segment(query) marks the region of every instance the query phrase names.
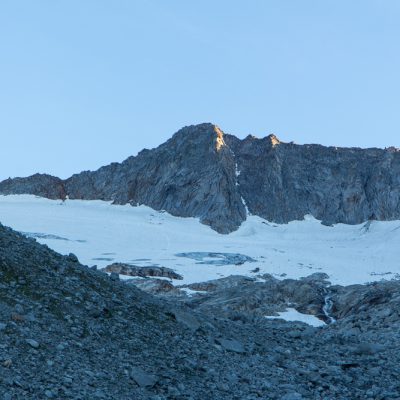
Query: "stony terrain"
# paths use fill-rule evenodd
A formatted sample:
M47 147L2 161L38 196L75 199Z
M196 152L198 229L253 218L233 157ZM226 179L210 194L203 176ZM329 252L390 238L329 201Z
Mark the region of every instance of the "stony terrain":
M112 273L112 272L123 275L127 276L150 277L164 277L172 279L183 279L181 275L178 274L170 268L154 266L148 266L144 267L123 263L114 263L109 265L103 269L105 272Z
M74 175L65 181L51 176L37 174L27 178L8 179L0 183L0 194L31 194L51 198L92 199L110 200L118 204L145 204L157 210L165 210L173 215L187 217L198 217L204 223L221 233L228 233L238 228L246 218L247 212L275 222L282 223L302 218L308 213L327 224L340 223L355 224L370 220L391 220L400 218L400 152L397 148L379 149L340 148L315 145L299 145L281 142L273 135L260 139L250 136L242 140L224 133L213 124L201 124L183 128L169 140L155 149L145 150L121 163L114 163L93 172L87 171Z
M226 307L198 299L180 301L154 297L118 280L118 274L108 275L81 265L74 255L62 256L26 237L0 225L0 395L2 399L241 399L281 399L286 400L309 399L400 399L400 298L398 281L362 286L330 288L336 306L333 311L338 321L323 328L313 328L304 324L267 319L250 308L238 307L239 301L233 301ZM280 284L266 278L264 283L249 281L249 285L264 284L279 292L290 285L297 290L287 293L287 301L300 302L301 297L290 297L302 287L310 303L320 307L326 285L323 276L316 276L305 281ZM207 290L216 292L221 285L230 290L236 285L239 298L246 283L235 277L232 282L212 282ZM257 310L269 301L267 296L260 300L254 292L253 301ZM314 288L322 293L322 297L312 295ZM238 313L226 312L229 307Z

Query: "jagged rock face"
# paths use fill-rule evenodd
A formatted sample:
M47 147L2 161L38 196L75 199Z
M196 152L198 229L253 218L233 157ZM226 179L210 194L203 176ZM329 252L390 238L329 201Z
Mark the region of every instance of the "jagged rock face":
M113 263L104 268L103 267L103 271L110 273L115 273L127 276L146 277L164 277L166 278L182 280L183 277L170 268L154 266L147 266L143 267L124 263Z
M86 172L73 176L65 182L66 191L71 199L97 199L112 200L118 204L145 204L157 210L165 210L173 215L185 217L199 217L201 221L221 233L227 233L236 229L245 218L245 210L237 191L231 189L235 187L235 167L234 158L229 148L225 145L222 132L216 127L210 124L205 124L184 128L179 131L167 142L153 150L144 150L135 157L130 157L121 164L112 164L95 172Z
M0 184L0 193L5 195L16 194L31 194L52 199L61 199L65 198L64 182L60 179L46 174L36 174L26 178L19 178L3 180Z
M262 282L255 279L241 276L231 276L211 281L182 286L199 292L198 294L185 300L192 307L210 313L223 315L227 318L245 318L255 316L262 317L268 315L272 315L278 311L284 311L288 308L288 304L295 306L297 310L306 314L313 314L324 320L323 306L327 283L325 274L315 274L299 280L288 279L279 280L269 275L263 275ZM169 291L168 295L177 295Z
M145 150L121 163L114 163L93 172L86 171L75 175L65 181L45 175L35 175L30 178L9 180L0 183L0 194L33 194L51 198L92 199L111 200L118 204L145 204L157 210L165 210L176 216L200 218L201 222L207 224L220 233L228 233L238 228L246 217L246 205L250 213L278 223L284 223L302 218L308 213L328 224L339 223L354 224L373 219L388 220L400 218L400 152L394 148L382 149L339 148L316 145L298 145L281 142L273 135L260 139L250 136L242 140L230 135L224 135L219 128L211 124L202 124L183 128L165 143L155 149Z
M324 147L319 145L298 145L279 142L274 135L261 139L249 137L241 141L229 135L224 139L234 151L240 172L238 182L241 194L245 200L250 213L260 216L270 221L281 223L303 218L307 213L327 223L341 223L356 224L370 219L387 220L400 218L400 152L395 150Z
M210 315L222 315L227 318L246 320L255 316L272 315L277 312L285 311L289 307L293 307L301 313L314 315L328 323L332 323L332 318L342 325L350 325L353 321L368 320L365 324L375 326L384 325L392 327L400 324L400 280L375 282L367 285L331 286L325 274L317 273L298 280L290 279L279 280L267 274L259 277L263 280L241 276L231 276L211 281L179 286L177 288L188 288L195 291L191 297L186 297L177 291L166 288L156 293L170 297L174 296L194 308ZM329 298L332 302L330 309L324 309ZM147 288L143 286L144 290L155 293Z
M386 318L393 317L387 322L398 321L400 318L400 280L394 280L392 281L384 281L371 283L367 285L353 285L345 287L338 286L332 287L334 310L337 317L342 319L351 316L368 312L372 320L378 318Z

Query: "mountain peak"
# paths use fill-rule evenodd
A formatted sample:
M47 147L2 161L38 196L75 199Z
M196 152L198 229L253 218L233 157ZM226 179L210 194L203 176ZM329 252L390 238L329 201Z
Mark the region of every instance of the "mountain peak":
M218 126L214 125L214 132L216 133L216 137L215 141L216 145L216 150L219 151L224 145L225 147L225 143L223 138L224 134L223 132Z
M216 124L203 123L182 128L165 143L154 149L139 153L138 157L130 157L122 163L115 163L93 172L83 172L64 180L46 175L36 175L26 178L10 179L0 183L0 194L32 194L50 198L91 199L107 200L119 204L144 204L158 210L165 210L174 215L185 217L196 217L219 232L228 233L238 228L250 213L270 221L281 223L302 219L308 214L327 223L342 223L357 224L371 219L391 220L400 218L400 204L398 199L400 168L400 152L393 148L385 149L353 149L326 147L318 145L285 145L273 133L261 139L249 135L242 140L223 132Z
M274 148L275 146L280 144L281 142L277 136L273 134L271 134L267 136L267 138L271 143Z
M210 148L214 149L218 152L225 146L224 135L223 131L216 125L211 123L202 123L200 124L192 125L184 127L174 134L171 140L175 144L180 147L186 143L190 142L192 146L197 146L198 149L204 148L203 149Z

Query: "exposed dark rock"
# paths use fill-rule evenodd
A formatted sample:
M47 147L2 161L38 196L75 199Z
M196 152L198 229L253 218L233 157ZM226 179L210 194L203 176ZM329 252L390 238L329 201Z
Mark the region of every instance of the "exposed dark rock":
M205 312L217 313L231 319L245 319L256 316L261 317L268 315L273 315L277 312L284 311L290 306L305 314L312 314L324 319L323 308L327 284L326 275L318 273L300 280L289 279L279 280L269 275L264 275L262 281L258 281L254 278L239 276L231 276L207 282L183 285L192 290L198 291L202 293L182 300L192 307Z
M26 178L15 178L13 179L9 178L1 182L0 183L0 193L5 195L18 194L30 194L51 199L65 199L66 195L64 181L59 178L45 174L36 174Z
M241 194L245 200L250 212L271 221L282 223L303 218L305 214L310 214L327 224L340 223L354 224L373 219L384 220L397 219L400 215L400 152L394 149L369 149L326 147L318 145L298 145L279 142L273 135L259 140L250 136L241 141L231 135L226 135L225 141L234 151L240 172L238 179Z
M232 339L217 339L216 342L222 346L225 350L238 353L245 353L245 349L242 343L236 340Z
M246 205L250 213L278 223L300 220L309 213L327 225L335 223L355 224L370 220L391 220L400 218L400 151L393 147L382 149L373 148L369 149L326 147L318 145L299 145L281 142L273 134L261 139L251 136L241 140L231 135L224 135L220 129L214 125L206 123L181 129L168 141L155 149L145 150L121 163L113 163L93 172L87 171L74 175L65 181L46 175L36 175L26 178L9 179L0 183L0 194L33 194L49 198L94 199L111 200L118 204L145 204L157 210L165 210L173 215L185 217L197 217L204 223L221 233L228 233L238 228L246 218Z
M106 272L120 274L128 276L145 277L164 277L172 279L182 280L184 278L178 274L170 268L154 266L146 266L142 267L124 263L114 263L102 269Z
M135 382L141 387L152 387L156 384L159 379L155 375L146 373L146 372L139 368L133 368L131 372L131 375Z
M141 279L137 279L133 278L126 281L127 284L132 285L148 293L162 295L160 294L174 293L177 297L182 295L181 291L174 286L170 281L159 279L153 278Z
M135 157L130 157L121 164L115 163L94 172L84 172L73 176L64 182L66 192L71 199L95 199L112 200L117 204L145 204L157 210L165 210L174 215L185 217L198 217L204 223L221 233L227 233L237 229L245 217L245 210L238 192L232 190L236 183L234 156L223 140L223 133L213 124L202 124L181 129L169 140L154 150L144 150Z
M370 313L370 320L376 319L389 321L396 320L400 314L400 280L389 281L375 282L367 285L335 286L331 288L332 296L332 300L334 305L333 310L337 318L343 319L350 318L357 313L361 315L366 312Z
M317 273L299 280L289 279L279 280L269 275L264 275L262 280L241 276L232 276L211 281L181 286L177 288L187 288L199 292L195 295L190 297L183 296L177 292L164 292L164 295L173 296L192 307L205 313L217 314L233 320L241 320L246 321L252 318L275 314L284 311L289 307L294 308L301 313L314 315L328 323L339 321L350 326L345 335L350 336L357 335L359 330L352 327L354 320L367 319L372 323L400 324L400 280L376 282L368 285L330 286L325 274Z
M175 319L180 323L188 328L192 331L194 332L198 330L199 329L201 325L198 319L189 313L181 310L174 310L172 314Z

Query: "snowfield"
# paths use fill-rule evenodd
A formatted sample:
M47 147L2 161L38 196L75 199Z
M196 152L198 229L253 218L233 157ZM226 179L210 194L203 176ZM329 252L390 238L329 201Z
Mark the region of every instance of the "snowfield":
M400 277L400 221L374 222L358 225L338 224L332 227L326 227L312 217L282 225L268 222L256 216L249 216L239 230L228 235L218 234L194 218L180 218L142 206L137 207L112 205L108 202L94 201L68 200L64 202L27 195L0 196L0 222L37 239L38 241L63 254L75 253L82 263L101 268L113 262L125 262L141 266L157 265L172 268L185 278L174 283L178 284L200 282L236 274L252 276L268 273L279 278L300 278L316 272L323 272L329 275L332 284L353 284ZM249 261L244 256L250 257L254 261Z
M272 319L282 319L288 321L299 321L315 327L319 327L327 325L323 322L323 321L312 315L300 313L296 309L292 308L288 308L287 310L283 312L278 312L279 316L268 316L265 318Z

